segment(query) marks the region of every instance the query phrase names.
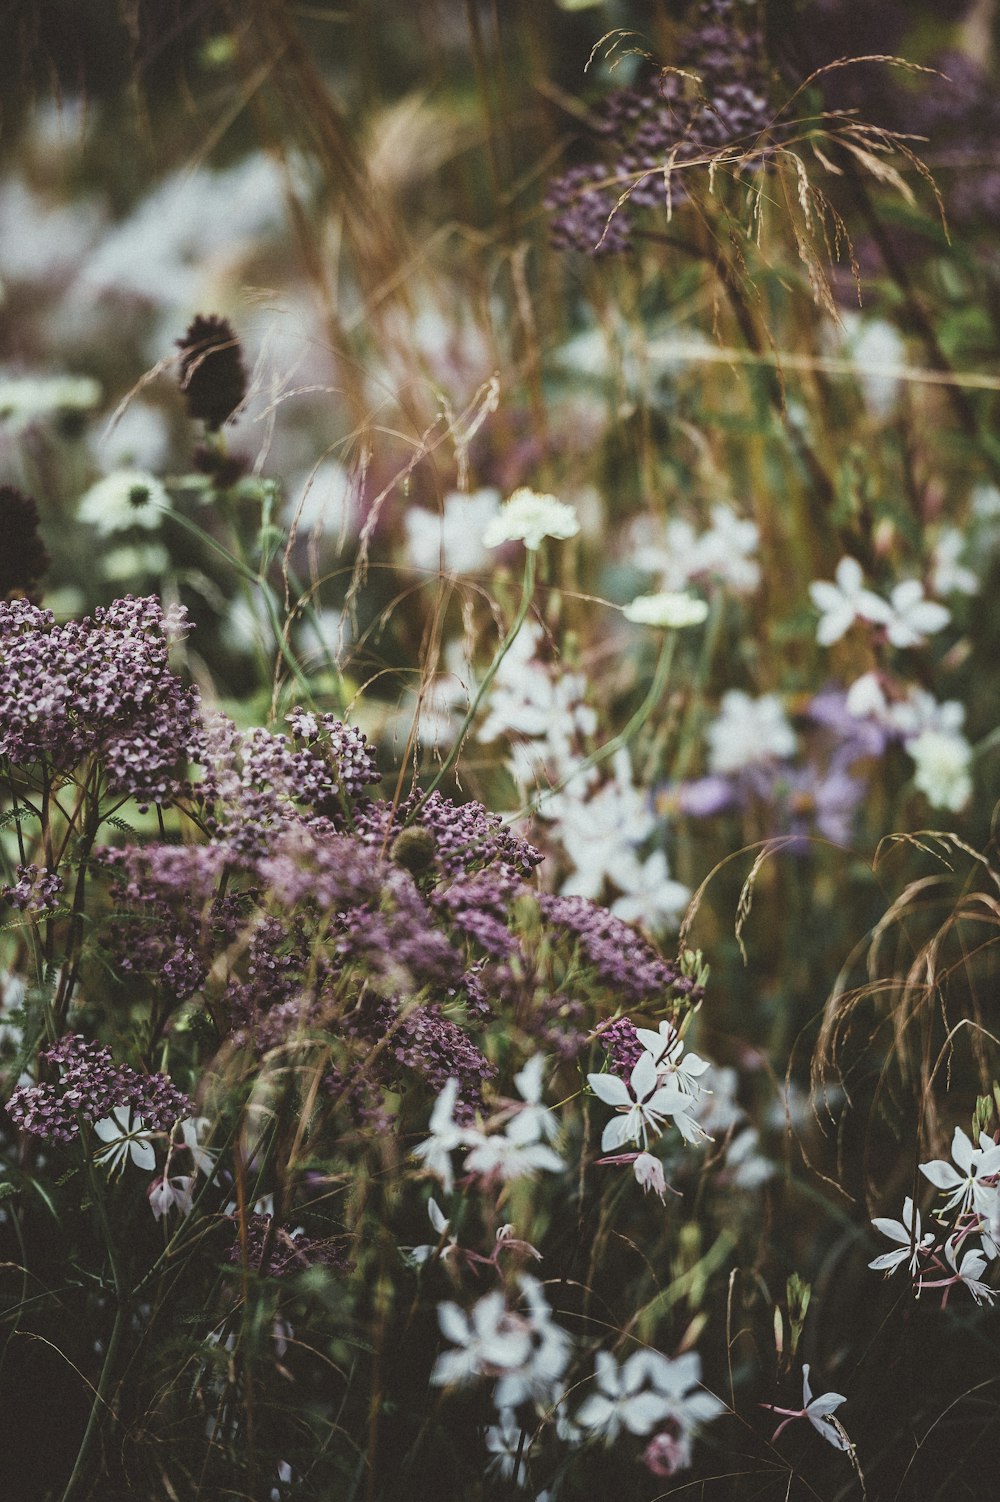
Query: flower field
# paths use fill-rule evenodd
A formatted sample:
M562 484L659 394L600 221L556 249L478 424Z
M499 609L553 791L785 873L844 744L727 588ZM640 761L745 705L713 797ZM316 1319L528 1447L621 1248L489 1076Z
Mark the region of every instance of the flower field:
M94 2L67 18L56 4L12 7L0 22L0 970L0 1493L20 1502L489 1502L493 1501L906 1502L994 1498L1000 1405L1000 886L1000 512L999 9L994 0L441 0Z

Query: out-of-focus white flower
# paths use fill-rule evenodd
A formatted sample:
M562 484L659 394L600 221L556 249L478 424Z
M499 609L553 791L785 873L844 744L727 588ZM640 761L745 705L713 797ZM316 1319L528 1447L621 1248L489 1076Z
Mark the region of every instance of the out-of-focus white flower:
M630 850L615 862L612 873L615 884L623 893L611 905L612 913L626 922L642 922L652 931L677 927L680 915L690 899L690 888L670 878L666 853L661 848L653 851L643 862Z
M531 1333L526 1323L508 1310L502 1292L497 1290L486 1295L476 1303L468 1316L455 1302L445 1301L438 1306L438 1320L442 1332L455 1348L438 1356L429 1380L434 1385L444 1386L463 1385L479 1376L522 1366L530 1357L532 1346Z
M881 1270L891 1273L908 1260L911 1273L916 1276L920 1255L934 1245L934 1236L932 1232L921 1234L921 1217L911 1197L906 1196L900 1221L884 1217L874 1218L871 1223L879 1232L898 1244L898 1250L880 1254L868 1264L870 1269Z
M209 1178L213 1174L217 1151L201 1146L201 1138L211 1125L210 1119L206 1117L193 1117L179 1121L174 1128L174 1138L180 1131L180 1142L175 1145L185 1147L190 1154L199 1172Z
M702 624L708 616L708 606L706 602L688 594L670 591L662 591L657 593L638 596L622 608L623 614L630 622L666 629L679 629Z
M887 416L896 403L901 383L899 369L905 364L906 350L903 338L893 324L882 318L863 318L855 311L846 311L841 315L847 353L856 365L858 378L870 408L879 417Z
M487 546L484 539L487 528L499 516L500 492L492 487L487 487L467 494L455 492L446 494L440 514L421 507L411 507L405 515L406 549L409 564L415 569L431 572L441 569L450 574L470 574L482 569L487 559Z
M6 421L17 431L22 431L37 421L62 414L74 414L90 410L100 403L102 393L100 383L89 377L62 376L44 377L0 377L0 421Z
M90 446L100 467L133 468L154 471L161 468L167 463L169 452L169 438L164 412L143 402L133 401L123 410L118 418L92 437Z
M565 1166L563 1159L549 1146L541 1142L522 1141L511 1135L509 1131L505 1134L494 1133L490 1136L480 1136L465 1159L463 1166L466 1172L477 1174L483 1178L506 1182L525 1177L532 1177L540 1171L561 1172Z
M709 747L708 763L711 772L724 775L734 773L757 762L795 755L796 738L779 698L771 693L755 699L740 690L729 690L722 696L719 715L705 732Z
M559 540L571 538L579 532L580 526L578 517L573 507L546 493L537 493L525 486L514 492L495 517L485 527L482 540L485 547L492 548L514 541L521 541L528 550L535 551L539 549L544 538L549 537Z
M155 1168L155 1155L151 1142L152 1134L138 1116L133 1117L130 1106L119 1106L114 1108L110 1116L94 1123L94 1134L106 1145L95 1153L95 1161L107 1167L110 1173L121 1172L129 1158L135 1165L149 1173Z
M633 882L641 885L642 875L636 868L635 847L652 834L656 819L645 792L632 785L631 766L626 748L622 748L613 761L614 777L581 799L574 784L548 801L548 815L556 821L555 832L574 868L561 889L563 894L598 899L606 880L610 879L626 893ZM649 874L656 874L655 864Z
M900 649L922 645L927 635L937 633L948 625L952 615L946 607L925 597L924 586L920 580L912 579L897 584L890 593L890 613L885 623L886 635L891 644Z
M646 1366L636 1359L643 1353L636 1353L620 1367L609 1352L597 1351L595 1362L595 1384L598 1390L586 1398L576 1414L576 1423L602 1436L609 1445L615 1440L623 1427L633 1434L646 1435L670 1413L670 1403L666 1397L646 1388Z
M956 1127L952 1143L952 1158L961 1173L944 1160L935 1160L919 1165L921 1171L935 1187L949 1194L944 1208L950 1210L960 1206L963 1211L972 1208L987 1216L992 1206L995 1191L989 1181L1000 1173L1000 1145L996 1145L985 1133L980 1133L980 1147L975 1149L971 1140L960 1127Z
M885 601L865 587L862 567L855 558L843 556L835 569L835 582L813 581L809 586L809 593L815 607L822 613L817 629L817 640L821 646L829 646L841 638L859 617L870 622L888 623L892 613Z
M518 1278L525 1311L516 1315L527 1327L531 1340L530 1357L517 1368L506 1370L500 1375L492 1398L498 1410L508 1407L513 1408L527 1402L549 1407L555 1399L572 1352L572 1343L566 1331L556 1324L540 1281L529 1273L521 1273Z
M136 527L155 530L161 523L164 509L169 509L169 497L162 483L148 471L133 469L115 470L88 489L78 502L77 515L80 520L95 527L100 535L105 536Z
M495 1457L488 1468L506 1481L515 1480L518 1485L527 1485L526 1465L528 1453L531 1447L531 1438L517 1421L514 1411L510 1408L505 1408L500 1411L497 1424L487 1427L485 1434L486 1449Z
M934 545L931 562L931 587L935 595L943 596L953 593L972 595L979 593L980 581L975 572L959 562L967 546L967 536L956 527L944 527L940 531Z
M559 1134L559 1122L553 1112L542 1103L542 1077L545 1065L544 1054L536 1054L530 1058L514 1077L514 1083L524 1103L508 1123L506 1129L507 1136L515 1142L528 1143L543 1141L553 1142Z
M101 571L106 579L114 581L131 581L144 574L160 578L169 567L169 555L165 547L156 541L148 543L126 544L102 552L100 559Z
M425 1169L441 1181L447 1193L451 1192L454 1186L454 1176L450 1153L458 1148L467 1145L470 1140L478 1140L479 1134L473 1133L454 1122L453 1113L458 1093L458 1080L453 1078L448 1080L436 1101L431 1114L429 1126L431 1135L413 1150L413 1155L422 1161Z
M914 785L928 797L928 801L935 807L959 813L969 802L973 788L970 772L972 749L965 737L926 729L913 740L907 741L906 750L915 762Z
M905 699L894 701L888 708L886 716L887 723L902 736L905 744L925 731L932 731L955 736L960 735L965 718L965 706L958 700L937 701L933 695L916 685L910 685Z
M759 544L759 529L755 523L739 516L727 506L719 504L712 507L710 528L697 540L690 578L706 575L716 578L740 593L749 593L756 589L760 579L760 568L753 556Z
M355 534L357 527L358 498L349 471L335 459L327 458L289 484L289 500L284 509L289 523L293 523L299 534L317 535L334 540Z

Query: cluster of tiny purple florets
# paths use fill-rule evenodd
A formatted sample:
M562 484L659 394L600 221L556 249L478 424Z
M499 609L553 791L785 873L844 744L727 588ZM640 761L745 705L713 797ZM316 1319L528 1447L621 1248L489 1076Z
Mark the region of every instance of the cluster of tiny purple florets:
M313 1266L322 1265L339 1274L346 1274L353 1267L348 1254L349 1242L343 1237L331 1240L313 1240L300 1228L290 1231L282 1226L273 1226L273 1216L257 1212L248 1219L246 1241L246 1260L249 1267L263 1274L278 1278ZM237 1235L228 1260L238 1265L245 1257L237 1227Z
M179 778L188 762L198 757L201 742L199 701L195 689L185 689L168 665L168 637L185 626L182 609L165 614L156 598L139 599L128 596L78 622L56 623L53 614L24 600L0 601L0 702L5 707L0 726L0 756L24 770L41 765L68 774L92 756L100 758L110 791L135 797L143 805L171 802L183 786Z
M755 145L755 160L761 159L755 140L771 120L760 34L742 29L733 21L731 0L704 0L699 23L683 37L677 61L678 69L659 72L645 83L616 90L603 102L599 131L605 142L604 160L573 168L552 183L545 203L553 211L552 236L555 248L599 254L618 253L631 247L631 211L665 206L669 196L676 202L685 196L682 171L671 178L669 189L664 174L687 163L708 160L730 146L742 152Z
M169 1131L178 1120L191 1114L193 1108L190 1099L164 1074L143 1075L126 1064L116 1064L109 1048L70 1033L40 1054L40 1060L59 1071L58 1081L19 1086L5 1107L15 1124L22 1130L49 1141L70 1142L78 1138L81 1121L94 1122L106 1118L115 1108L129 1106L149 1130Z
M20 911L42 914L52 912L58 905L65 884L57 872L41 869L32 862L16 866L17 883L0 888L0 896Z

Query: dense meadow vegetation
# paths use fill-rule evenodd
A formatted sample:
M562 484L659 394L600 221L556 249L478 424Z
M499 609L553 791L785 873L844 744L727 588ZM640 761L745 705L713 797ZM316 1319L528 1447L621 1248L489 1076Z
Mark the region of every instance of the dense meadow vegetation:
M100 0L72 6L14 3L0 21L0 1382L0 1495L24 1502L583 1499L827 1502L994 1498L1000 1427L1000 965L1000 861L994 828L1000 754L1000 114L995 0L317 0Z

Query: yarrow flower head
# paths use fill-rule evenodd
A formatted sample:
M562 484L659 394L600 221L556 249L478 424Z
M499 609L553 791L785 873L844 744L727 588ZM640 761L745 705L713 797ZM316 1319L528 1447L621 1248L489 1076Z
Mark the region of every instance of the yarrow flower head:
M625 618L634 623L667 629L680 629L702 624L708 616L709 608L706 602L695 597L681 592L665 591L637 597L622 608Z
M508 542L521 541L529 551L537 551L545 537L568 539L578 534L581 525L574 507L560 501L551 494L538 493L524 486L514 492L495 517L487 525L483 534L484 545L489 548L500 546Z

